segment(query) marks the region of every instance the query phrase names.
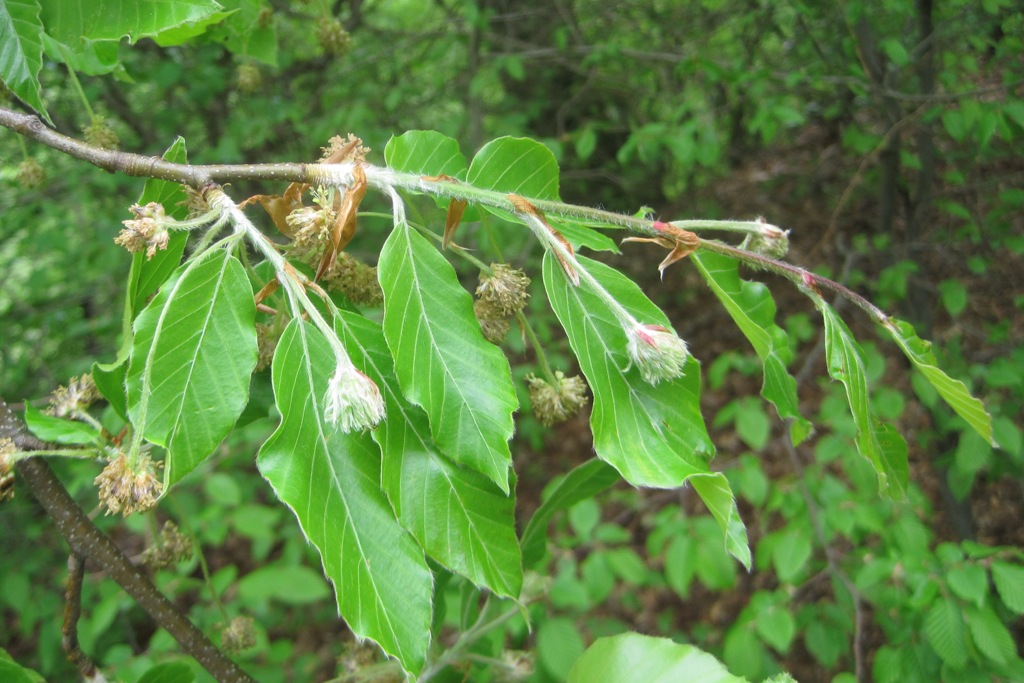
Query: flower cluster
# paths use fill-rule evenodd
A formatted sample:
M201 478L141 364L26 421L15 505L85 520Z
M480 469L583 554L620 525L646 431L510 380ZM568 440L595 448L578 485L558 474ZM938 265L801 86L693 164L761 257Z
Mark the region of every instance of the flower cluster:
M500 343L508 332L513 317L524 308L529 298L530 279L523 271L502 263L493 263L489 275L481 273L479 285L476 290L476 300L474 304L474 312L481 326L485 338L494 343Z
M16 174L16 179L21 188L28 190L38 188L44 185L46 181L46 171L40 162L33 157L29 157L19 164Z
M120 139L106 118L102 116L94 116L89 125L84 128L84 137L86 142L97 147L110 150L116 150L120 148Z
M166 249L169 242L168 224L175 222L166 216L163 206L157 203L152 202L143 207L137 204L132 206L131 210L136 217L130 220L122 221L125 227L115 239L115 243L123 247L131 253L145 252L148 260L152 258L158 250Z
M253 617L240 616L232 619L228 625L221 632L221 648L228 654L236 654L252 647L256 644L256 636Z
M325 418L346 433L376 426L385 416L385 404L377 386L372 380L352 366L350 362L346 365L339 362L336 370L329 383L325 398Z
M366 264L346 252L340 252L336 257L334 261L324 274L322 280L328 290L342 293L349 301L358 306L374 307L380 305L383 301L383 293L377 277L377 268Z
M340 56L345 54L351 49L351 36L338 19L334 18L324 18L318 26L316 35L318 43L325 54L329 56Z
M16 455L18 448L10 438L2 438L0 441L0 501L10 499L14 497L14 466L16 459Z
M579 412L589 402L586 395L587 385L580 376L565 377L561 371L555 371L557 386L551 384L544 379L530 374L525 378L534 412L539 421L548 426L565 421Z
M58 417L64 417L86 409L93 403L101 397L91 374L86 374L71 380L67 386L61 386L51 394L49 401L52 414Z
M630 366L635 364L645 380L653 385L662 380L670 380L681 376L689 354L686 343L671 330L660 325L647 325L637 323L629 332L629 338L627 344L627 352L630 359Z
M117 451L103 471L94 479L94 484L98 486L100 505L107 507L107 514L121 513L125 516L154 507L163 487L162 482L157 478L155 473L159 463L154 463L146 453L140 453L134 461L130 461L125 452Z
M153 569L157 569L171 567L180 562L190 559L193 553L193 543L190 537L182 533L173 521L166 521L156 542L144 551L141 559L145 564Z

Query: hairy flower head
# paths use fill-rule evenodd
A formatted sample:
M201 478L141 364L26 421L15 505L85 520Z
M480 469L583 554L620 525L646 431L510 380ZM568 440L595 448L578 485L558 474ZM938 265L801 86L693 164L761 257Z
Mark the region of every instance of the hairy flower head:
M174 221L167 217L163 206L157 203L152 202L144 206L136 204L131 207L131 211L136 217L130 220L122 221L125 227L115 239L115 243L123 247L131 253L145 252L148 260L152 258L158 250L166 249L169 242L168 224Z
M325 418L346 433L375 427L385 416L385 405L377 385L368 377L354 368L351 364L339 363L336 370L329 383L325 396Z
M627 352L630 359L630 366L636 365L642 376L648 383L655 384L662 380L670 380L681 376L689 354L686 343L671 330L659 325L635 324L632 329L627 331L628 337Z
M346 252L340 252L327 270L322 279L328 290L340 292L354 304L358 306L374 307L380 305L383 301L383 293L377 277L377 268L366 264Z
M551 384L545 379L532 375L525 376L534 414L542 423L548 426L565 421L578 413L589 402L586 394L587 386L584 380L578 376L567 377L560 371L555 371L557 386Z
M142 561L151 568L155 569L171 567L180 562L187 560L192 557L193 551L192 538L182 533L173 521L167 520L164 525L156 542L143 552Z
M94 484L98 486L100 503L107 508L107 514L120 513L127 516L135 512L148 510L155 506L163 487L162 482L156 477L156 470L159 464L152 461L147 453L140 453L133 464L124 452L117 451L103 471L94 479Z
M14 467L18 450L12 439L8 438L0 438L0 501L10 499L14 497Z
M85 409L101 397L91 374L86 374L71 380L67 386L61 386L52 393L49 400L53 415L63 417Z
M789 232L768 223L762 218L758 218L757 231L748 234L740 246L741 248L776 259L785 257L789 249Z
M253 617L240 616L232 619L228 625L221 632L221 647L227 654L236 654L252 647L256 644L256 636Z
M485 302L492 306L504 317L512 317L524 308L529 298L529 291L530 279L523 271L503 263L495 263L490 265L492 270L490 275L481 274L479 284L476 290L476 296L480 301Z

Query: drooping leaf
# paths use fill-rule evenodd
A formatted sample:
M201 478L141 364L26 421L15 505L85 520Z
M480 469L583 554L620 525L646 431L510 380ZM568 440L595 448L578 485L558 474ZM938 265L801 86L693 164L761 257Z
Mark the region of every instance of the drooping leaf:
M986 411L982 402L971 395L963 382L953 379L940 369L931 348L931 343L919 338L910 323L889 317L888 323L882 326L890 335L906 356L936 390L949 406L969 424L973 429L993 446L997 446L993 436L991 417Z
M126 35L131 44L142 38L154 36L162 31L188 23L199 21L223 8L213 0L176 0L172 2L153 2L149 0L93 0L86 5L77 0L38 0L42 10L42 19L48 33L62 43L73 44L81 39L118 41Z
M812 426L799 412L796 381L786 368L789 354L785 331L775 324L775 303L768 288L761 283L744 281L739 278L737 260L709 252L694 252L690 257L714 293L751 344L763 365L764 377L761 395L775 406L780 418L793 418L790 433L794 445L798 444L812 432Z
M532 516L523 533L520 544L522 548L524 567L532 568L543 558L548 526L554 514L593 496L619 481L620 476L616 470L600 459L593 458L575 468L560 478L547 498Z
M865 364L858 345L849 329L829 304L816 297L815 304L823 316L825 333L825 350L829 375L844 385L851 410L857 428L856 443L859 453L870 462L877 473L880 493L896 499L904 496L908 475L907 452L906 443L895 429L876 420L872 412Z
M643 681L647 683L677 683L681 681L699 681L703 683L745 683L745 679L730 674L723 664L709 654L691 645L683 645L666 638L657 638L634 633L627 633L621 635L597 639L583 654L569 672L567 683L620 683L624 681Z
M933 649L946 664L956 669L961 669L968 661L969 656L965 634L965 627L963 617L959 609L954 602L946 599L940 599L931 608L925 618L924 632Z
M526 138L502 137L488 143L478 151L470 164L467 176L468 182L476 187L519 195L527 199L552 200L559 201L559 169L554 156L550 150L540 142ZM574 246L586 246L591 249L617 252L618 248L612 239L574 220L564 220L552 215L547 220ZM490 212L508 221L517 222L516 218L509 212L491 207L484 207Z
M460 285L455 271L445 258L421 236L404 223L394 229L382 249L378 267L379 278L384 294L384 332L394 360L403 395L426 410L434 443L452 460L482 472L505 492L509 491L508 474L511 458L508 442L513 432L512 414L518 405L507 360L499 348L485 340L473 312L472 297Z
M135 321L132 355L127 377L128 410L131 420L150 442L166 447L165 487L169 488L208 457L232 427L246 405L250 377L257 360L254 297L242 265L225 249L215 249L178 269Z
M698 362L690 356L681 377L652 385L643 379L639 369L628 362L626 333L598 295L585 286L573 286L553 256L544 255L544 282L548 297L592 390L594 402L590 421L597 455L617 469L630 484L671 489L691 480L726 535L727 548L748 566L749 551L730 487L721 473L712 473L708 464L715 451L701 416L699 404L700 371ZM666 317L633 282L608 266L579 256L578 262L640 323L672 327ZM705 479L698 486L696 478Z
M39 74L43 61L43 25L40 19L40 8L37 0L3 0L0 4L0 78L12 92L39 113L49 122L49 117L41 97Z
M41 440L70 445L98 444L100 440L100 434L98 429L92 425L84 422L44 414L27 403L25 411L25 423L29 430Z
M430 557L452 570L500 595L518 597L522 581L519 547L515 533L514 497L501 492L495 484L474 470L458 466L442 454L433 442L426 414L402 396L380 325L358 314L343 312L335 320L335 326L355 365L379 386L387 407L387 420L372 433L383 454L382 485L402 525L414 536Z
M358 638L371 638L399 661L405 670L415 674L422 668L430 637L432 578L421 549L400 525L379 487L380 461L377 448L369 434L345 434L325 420L325 392L335 368L334 356L326 339L309 323L293 320L280 338L272 365L273 385L282 423L259 451L258 466L280 499L292 509L307 539L319 549L326 577L334 583L340 612Z

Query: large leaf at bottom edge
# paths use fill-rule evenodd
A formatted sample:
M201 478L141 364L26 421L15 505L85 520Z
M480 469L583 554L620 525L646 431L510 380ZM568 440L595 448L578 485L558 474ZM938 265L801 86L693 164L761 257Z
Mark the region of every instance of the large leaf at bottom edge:
M994 447L998 445L994 439L991 418L980 400L971 395L964 383L952 378L939 368L930 343L918 337L913 327L907 322L890 317L883 326L906 356L936 390L953 410Z
M768 288L761 283L741 280L738 271L738 263L735 259L708 252L698 252L691 255L691 259L721 303L753 347L763 366L764 379L761 395L776 407L780 417L794 419L790 430L792 442L797 445L812 432L812 426L799 412L796 381L787 369L788 348L786 344L786 334L775 322L776 307Z
M319 549L326 577L334 583L340 613L357 637L373 639L408 672L419 673L430 641L432 577L420 547L399 524L379 487L380 465L378 450L368 433L346 434L324 420L324 396L334 368L334 356L326 339L308 323L292 320L279 341L272 365L273 385L282 423L260 450L257 464L279 498L293 510L307 539Z
M254 295L241 264L226 249L216 249L180 267L135 321L133 346L127 377L128 412L132 421L148 440L167 448L164 481L168 488L194 469L211 454L233 426L247 403L250 377L257 360Z
M395 362L396 372L404 395L426 410L434 442L451 459L480 471L507 493L511 455L508 442L514 430L512 415L518 404L507 359L498 347L485 340L473 312L472 297L463 289L452 266L427 240L403 223L394 228L382 250L377 268L384 295L384 334Z
M568 675L567 683L620 683L624 681L642 681L646 683L677 683L681 681L699 681L703 683L745 683L746 679L733 675L713 656L692 645L680 644L666 638L659 638L633 633L628 633L615 636L597 639L574 664Z
M902 498L905 493L908 476L907 447L905 442L895 429L878 421L872 413L865 365L858 345L851 332L832 307L820 298L815 298L815 304L823 316L825 333L825 351L829 375L844 385L854 421L857 429L856 443L859 453L870 462L877 474L880 493L895 499Z
M387 420L372 433L382 452L382 485L401 523L417 540L429 556L448 568L500 595L518 597L522 581L520 554L515 532L514 497L501 492L495 484L475 470L459 466L443 455L432 440L426 413L402 397L394 371L394 363L387 349L380 325L354 313L342 312L335 320L335 326L357 368L378 384L387 406Z
M748 567L749 551L736 507L736 503L724 475L710 472L709 462L715 452L699 409L700 365L692 356L687 360L682 377L652 385L643 379L637 367L628 365L626 332L599 296L584 286L574 287L549 252L544 257L544 283L551 305L566 333L594 396L591 424L596 454L614 467L633 485L666 488L678 487L693 477L706 478L708 484L697 489L725 534L728 549ZM632 281L608 266L579 256L578 261L638 322L672 327L668 320Z

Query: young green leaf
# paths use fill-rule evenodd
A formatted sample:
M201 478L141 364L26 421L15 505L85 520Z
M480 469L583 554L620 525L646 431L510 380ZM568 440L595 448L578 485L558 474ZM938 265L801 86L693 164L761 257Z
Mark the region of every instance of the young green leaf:
M624 681L642 681L646 683L677 683L681 681L700 681L704 683L744 683L745 679L732 675L721 662L694 646L679 644L667 638L657 638L635 633L625 634L597 639L576 662L569 672L566 683L620 683Z
M482 472L505 492L509 492L508 474L511 458L508 442L513 432L512 413L518 406L507 359L498 348L485 340L473 312L472 298L460 284L452 266L427 240L404 223L395 228L383 247L379 261L379 278L384 294L384 333L395 361L396 372L404 394L427 412L434 443L453 460Z
M399 136L390 138L385 148L385 162L391 168L397 171L429 176L438 176L445 175L455 178L464 178L467 170L467 162L456 140L436 131L415 130L407 132Z
M255 308L253 293L241 264L225 249L216 249L180 267L135 321L135 334L127 380L128 411L132 421L150 442L166 447L165 486L169 488L208 457L230 430L247 403L250 376L258 358L254 324Z
M592 497L620 480L618 472L601 459L593 458L575 468L560 478L548 496L531 518L522 535L521 540L524 567L533 568L543 558L548 526L555 513L568 508L581 501Z
M857 428L856 445L861 455L871 463L877 474L880 492L892 498L900 498L904 495L908 476L907 447L901 436L891 426L879 423L872 414L865 364L858 345L848 328L831 306L819 298L815 298L815 304L823 315L825 335L825 349L829 375L844 385L851 410Z
M735 259L708 252L696 252L690 256L709 286L753 347L763 366L764 378L761 395L775 406L780 418L793 418L790 433L794 446L804 440L812 431L812 425L799 412L796 382L787 369L789 351L786 339L786 332L775 324L775 303L768 288L760 283L744 281L739 278L738 263Z
M402 396L380 325L357 314L342 312L335 320L335 327L358 369L376 382L382 393L387 407L387 419L372 433L383 454L382 485L402 525L414 536L430 557L452 570L499 595L518 597L522 581L519 547L515 534L514 497L502 493L495 484L474 470L459 467L442 454L433 442L426 414Z
M653 384L644 380L637 366L628 364L626 333L598 296L586 287L574 287L550 252L544 258L544 282L548 297L591 388L594 399L591 421L595 451L633 485L666 488L676 488L691 479L725 533L729 550L748 566L749 552L732 494L723 474L710 472L709 462L715 452L699 408L700 367L696 360L689 357L682 377ZM670 322L633 282L608 266L579 256L578 261L626 310L642 323L670 327Z
M467 177L469 183L480 188L515 194L531 199L560 201L559 192L559 171L557 162L549 149L540 142L526 138L503 137L492 141L479 150L471 162ZM595 250L618 252L618 248L613 240L575 220L550 215L547 220L575 246L582 245ZM484 207L490 212L508 221L516 222L516 218L509 212L491 207Z
M890 317L883 327L890 335L906 356L937 391L951 408L967 422L973 429L993 446L997 446L993 436L991 417L986 411L982 402L970 394L963 382L953 379L940 369L931 348L931 343L919 338L910 323Z
M954 602L946 599L941 599L932 606L925 618L924 632L932 647L944 663L955 669L961 669L967 664L969 656L965 634L964 620L960 610Z
M44 414L27 403L24 416L26 425L31 432L40 439L60 444L97 444L100 440L100 434L97 428L84 422Z
M321 556L325 574L334 584L340 613L358 637L373 639L407 671L415 674L422 668L430 637L432 578L421 549L400 525L379 487L380 463L378 451L369 434L345 434L326 421L324 396L336 362L327 340L310 324L293 319L279 341L272 365L274 391L282 423L259 451L258 466L280 499L292 509L307 539L315 545Z
M43 61L42 39L44 34L39 5L35 0L5 0L0 6L0 80L8 86L12 92L44 117L47 121L52 123L42 100L40 89L39 74Z
M139 3L120 0L95 0L89 4L89 12L83 12L78 0L48 0L42 4L42 17L48 33L60 42L74 44L81 40L119 40L126 35L131 44L142 38L154 36L162 31L188 23L199 21L221 9L220 5L213 0L177 0L173 2L147 3L143 6Z

